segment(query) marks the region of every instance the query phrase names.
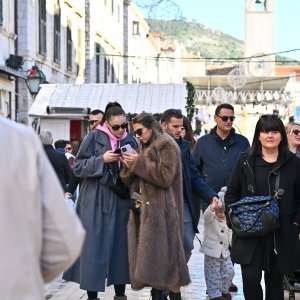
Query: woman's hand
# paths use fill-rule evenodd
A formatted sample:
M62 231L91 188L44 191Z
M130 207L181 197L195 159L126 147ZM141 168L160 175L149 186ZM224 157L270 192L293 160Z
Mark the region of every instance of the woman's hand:
M117 161L119 161L121 157L121 154L115 153L111 150L106 151L103 155L103 159L105 163L111 163Z
M134 154L122 154L122 156L121 161L129 168L131 167L133 163L134 163L139 155L136 151Z

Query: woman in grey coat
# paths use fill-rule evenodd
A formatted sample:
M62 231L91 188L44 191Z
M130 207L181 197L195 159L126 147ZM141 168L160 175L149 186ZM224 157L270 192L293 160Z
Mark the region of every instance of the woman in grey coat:
M133 148L137 149L137 143L133 137L126 132L127 126L125 112L119 104L115 102L107 105L105 112L105 119L104 123L88 134L83 141L74 163L74 174L83 180L76 209L86 231L86 238L80 258L63 276L65 280L79 283L81 289L87 290L88 299L97 299L97 291L105 291L105 280L108 286L114 284L116 295L114 299L125 300L125 284L129 283L128 253L127 238L127 226L129 214L129 200L120 198L109 186L109 173L111 169L115 173L119 172L121 165L119 153L114 153L116 149L126 144L130 144Z

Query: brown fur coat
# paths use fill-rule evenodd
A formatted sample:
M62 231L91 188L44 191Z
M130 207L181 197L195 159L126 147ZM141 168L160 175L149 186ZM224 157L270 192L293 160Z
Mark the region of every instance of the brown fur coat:
M167 135L163 134L158 138L143 152L129 169L124 168L121 175L124 181L131 187L131 191L137 191L140 186L142 193L142 204L140 218L131 210L128 227L128 232L129 260L131 283L133 289L140 289L146 286L161 288L180 286L186 285L190 283L190 279L184 253L183 244L183 190L180 150L174 140Z

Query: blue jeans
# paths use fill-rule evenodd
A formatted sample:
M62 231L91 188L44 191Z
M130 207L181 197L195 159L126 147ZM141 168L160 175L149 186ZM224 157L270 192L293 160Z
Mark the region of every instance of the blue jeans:
M191 214L190 213L187 203L185 201L184 206L184 248L186 260L187 264L191 256L193 248L194 248L194 244L193 244L195 232L194 231Z

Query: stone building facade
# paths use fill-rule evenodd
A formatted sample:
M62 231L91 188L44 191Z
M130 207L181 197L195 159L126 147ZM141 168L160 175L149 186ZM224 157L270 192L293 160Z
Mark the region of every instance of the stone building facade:
M34 121L28 117L28 112L37 94L30 94L26 81L28 72L34 66L43 72L47 83L130 83L174 83L183 82L178 66L174 53L182 53L182 51L173 51L172 59L167 58L170 53L162 49L160 35L151 33L148 25L133 2L129 0L35 0L31 1L21 0L0 0L0 40L1 44L0 55L0 109L6 116L31 126ZM7 70L7 60L11 54L15 59L19 58L22 63Z

